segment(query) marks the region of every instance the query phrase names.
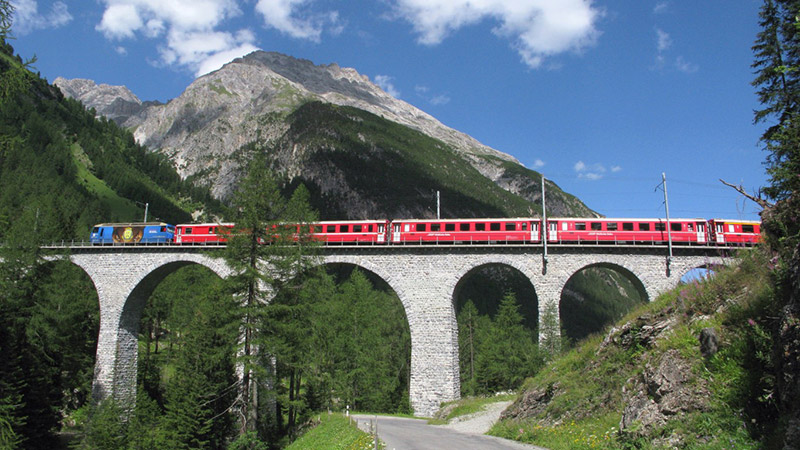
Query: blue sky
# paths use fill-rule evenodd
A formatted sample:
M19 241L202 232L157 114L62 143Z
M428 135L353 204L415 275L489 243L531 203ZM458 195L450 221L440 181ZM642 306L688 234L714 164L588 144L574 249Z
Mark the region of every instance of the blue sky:
M758 219L758 207L717 181L721 178L753 191L766 183L763 162L765 155L757 143L762 127L752 125L752 111L759 107L752 86L752 45L758 30L759 0L614 0L388 0L366 1L300 0L117 0L71 1L11 0L16 9L12 45L23 58L38 56L35 68L50 81L60 76L129 87L140 99L165 101L178 96L195 78L255 49L276 51L322 64L334 63L360 71L391 94L437 117L440 121L518 159L523 165L538 171L584 201L590 208L610 217L659 217L664 215L663 192L656 189L666 172L671 217L714 217Z

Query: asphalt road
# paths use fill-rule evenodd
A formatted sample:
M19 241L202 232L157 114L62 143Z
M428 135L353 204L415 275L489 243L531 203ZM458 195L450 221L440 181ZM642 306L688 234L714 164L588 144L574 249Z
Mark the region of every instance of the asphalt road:
M440 426L428 425L426 420L377 416L378 436L386 445L386 450L485 450L489 449L506 450L547 450L542 448L490 436L464 433ZM353 415L362 430L369 430L370 422L376 420L376 416Z

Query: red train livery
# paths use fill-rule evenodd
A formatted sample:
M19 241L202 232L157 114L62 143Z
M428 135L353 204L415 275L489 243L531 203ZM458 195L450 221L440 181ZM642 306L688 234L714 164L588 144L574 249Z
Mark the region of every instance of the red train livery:
M754 245L760 242L760 222L722 219L671 219L668 224L664 219L643 218L639 219L599 218L547 218L547 230L542 230L542 220L535 218L487 218L483 219L434 219L325 221L309 224L309 231L314 239L327 245L362 244L375 245L514 243L519 244L538 244L545 237L550 244L650 244L661 245L670 242L679 245ZM180 224L175 227L174 237L167 242L142 240L141 243L169 243L181 245L226 243L226 230L234 228L232 223L201 223L197 224ZM99 238L99 231L91 235L90 243L100 245L112 243ZM95 229L108 228L108 235L116 228L132 224L100 224Z
M559 219L548 219L548 242L581 243L629 243L633 244L658 243L666 243L670 238L674 244L704 244L708 243L707 226L707 221L700 219L671 219L668 228L666 221L661 219L589 219L561 218Z

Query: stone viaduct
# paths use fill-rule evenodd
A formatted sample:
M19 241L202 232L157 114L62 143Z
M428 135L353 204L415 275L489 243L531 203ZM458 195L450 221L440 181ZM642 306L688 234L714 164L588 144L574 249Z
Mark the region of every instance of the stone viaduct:
M384 280L395 292L403 304L411 335L410 398L414 413L419 416L431 416L442 402L460 398L457 327L454 296L458 283L474 270L487 265L505 265L515 269L530 281L537 295L540 323L547 307L558 309L562 290L569 279L580 270L592 266L612 267L633 281L648 300L679 283L682 276L692 269L727 263L726 249L703 247L676 247L668 267L665 246L578 246L550 245L546 262L541 247L520 245L464 246L361 246L323 247L321 264L352 264L371 272ZM137 362L137 338L141 314L152 291L167 275L186 265L199 263L223 278L231 272L222 260L213 256L215 250L200 247L159 246L120 247L71 247L69 258L89 275L98 293L100 308L100 326L93 387L95 400L112 397L124 404L133 404L135 398Z

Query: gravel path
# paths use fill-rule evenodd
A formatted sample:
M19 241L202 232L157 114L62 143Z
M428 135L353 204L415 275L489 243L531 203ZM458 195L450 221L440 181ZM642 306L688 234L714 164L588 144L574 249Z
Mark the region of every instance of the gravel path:
M501 414L512 402L510 401L505 401L501 402L488 404L482 411L465 416L458 417L454 419L447 425L442 425L442 427L452 429L461 433L474 434L485 434L491 428L494 423L498 421Z

